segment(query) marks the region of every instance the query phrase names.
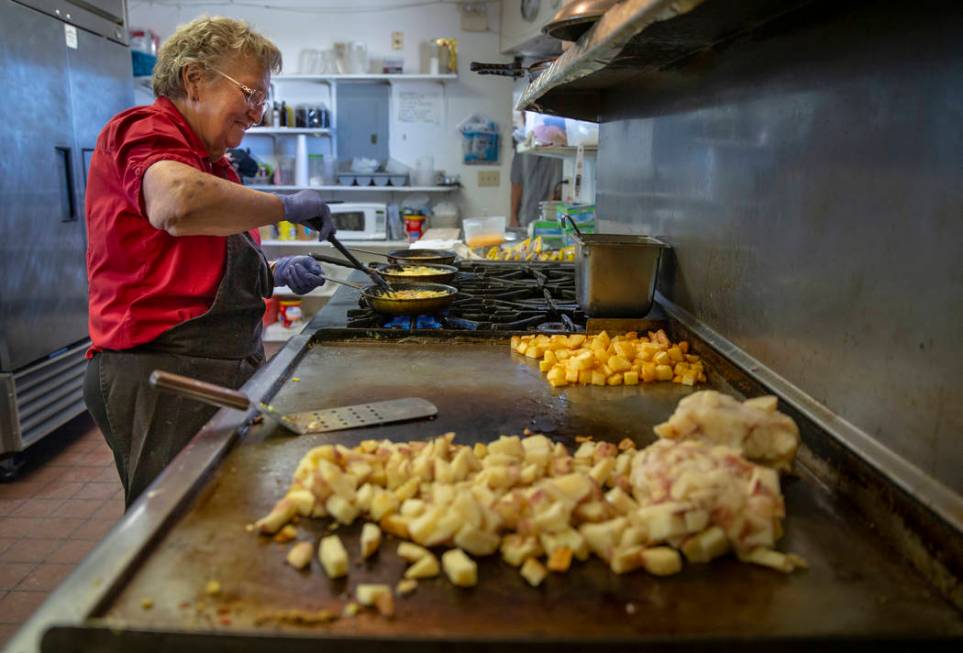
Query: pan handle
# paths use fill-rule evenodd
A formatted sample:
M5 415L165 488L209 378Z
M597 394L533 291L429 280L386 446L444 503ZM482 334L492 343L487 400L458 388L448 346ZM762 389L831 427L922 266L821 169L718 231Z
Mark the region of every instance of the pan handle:
M383 253L359 248L355 247L351 247L350 251L363 253L387 259L391 259L387 254Z
M369 276L378 286L386 290L391 291L391 286L375 271L366 267L332 234L327 239L345 258L353 264L355 268Z
M314 253L310 253L311 257L320 262L336 265L352 269L356 269L356 267L351 263L347 261L333 257L330 257L322 254Z
M325 277L326 281L332 282L346 286L365 293L368 289L364 286L342 280L329 277Z
M243 410L247 410L250 406L250 401L246 395L236 390L184 376L159 370L154 370L149 377L149 384L156 389L170 392L215 406Z

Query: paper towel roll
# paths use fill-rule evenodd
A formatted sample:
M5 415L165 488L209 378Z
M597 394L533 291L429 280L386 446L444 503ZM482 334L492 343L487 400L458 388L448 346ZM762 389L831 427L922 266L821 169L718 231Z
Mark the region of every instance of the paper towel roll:
M299 186L307 186L309 181L309 172L307 146L307 136L303 134L297 135L297 142L295 162L295 184Z

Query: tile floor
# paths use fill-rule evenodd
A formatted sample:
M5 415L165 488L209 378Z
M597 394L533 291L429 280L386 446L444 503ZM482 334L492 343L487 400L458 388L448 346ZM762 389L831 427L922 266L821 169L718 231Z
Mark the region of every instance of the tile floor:
M26 463L15 480L0 483L0 651L20 626L122 516L124 509L123 490L113 462L113 456L103 437L88 414L84 413L45 438L26 452ZM282 347L284 343L265 343L266 358L271 359Z
M85 412L27 451L26 463L14 481L0 482L0 650L17 629L109 530L123 514L124 506L122 486L114 466L112 454L90 417Z

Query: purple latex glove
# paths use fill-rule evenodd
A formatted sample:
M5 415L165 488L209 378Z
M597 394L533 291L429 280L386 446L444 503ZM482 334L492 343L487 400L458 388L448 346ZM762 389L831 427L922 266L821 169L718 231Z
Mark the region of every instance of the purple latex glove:
M294 223L306 225L319 232L319 241L326 241L328 237L336 232L335 226L328 206L317 191L309 190L303 190L289 195L280 195L284 210L284 220Z
M291 290L300 295L305 294L318 287L322 286L325 282L323 271L319 263L309 256L292 256L279 258L276 262L274 269L275 286L288 286Z

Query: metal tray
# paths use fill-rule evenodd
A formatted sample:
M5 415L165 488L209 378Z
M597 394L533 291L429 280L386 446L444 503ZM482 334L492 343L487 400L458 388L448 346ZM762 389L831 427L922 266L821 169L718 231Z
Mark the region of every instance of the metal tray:
M275 364L276 384L298 375L300 383L284 383L271 402L286 413L318 406L390 399L417 390L440 408L437 420L292 439L264 424L252 428L219 462L216 453L193 482L194 492L170 503L184 470L176 463L152 489L152 500L174 506L154 516L130 513L61 592L73 590L74 595L54 597L62 611L38 618L62 622L44 638L44 651L147 651L260 650L269 645L295 651L324 650L492 650L514 644L549 650L615 649L627 645L648 650L724 649L734 647L848 649L910 639L914 645L949 646L963 634L963 618L885 543L857 511L804 468L784 485L789 518L780 548L804 555L811 569L788 576L728 560L689 566L678 576L659 580L643 573L615 576L598 560L579 565L564 577L553 576L538 590L528 587L515 569L494 558L480 559L478 588L458 590L442 578L422 582L413 596L397 599L397 615L392 621L367 612L323 626L284 626L256 621L262 610L340 608L358 582L399 580L403 566L394 553L396 541L389 536L374 560L352 566L347 580L329 581L315 563L310 573L300 573L283 564L287 547L245 532L243 526L266 512L283 492L303 452L322 442L355 443L365 438L420 439L452 430L468 443L530 428L572 445L577 434L590 434L615 442L628 435L641 445L653 439L651 431L691 389L669 383L637 387L551 389L530 359L509 354L506 340L489 338L385 336L331 329L290 345ZM697 341L692 345L713 362L709 386L736 395L755 386L728 369ZM149 516L158 527L157 536L125 556L129 564L110 563L111 546L117 553ZM360 523L337 529L355 561ZM185 460L198 459L217 431L200 434ZM299 527L316 538L328 532L322 521L304 521ZM207 579L219 579L224 591L216 600L203 594ZM90 610L83 591L101 597ZM227 608L230 624L221 623L218 607Z

